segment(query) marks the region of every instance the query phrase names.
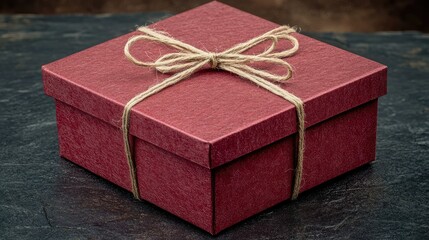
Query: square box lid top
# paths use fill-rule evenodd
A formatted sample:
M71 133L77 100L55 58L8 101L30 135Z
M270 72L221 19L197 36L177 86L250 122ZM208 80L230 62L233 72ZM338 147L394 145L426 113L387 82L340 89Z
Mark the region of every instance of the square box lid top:
M207 69L199 71L188 78L148 98L133 108L131 113L130 134L207 168L214 168L296 132L296 113L293 105L281 98L235 75L224 71ZM132 32L46 65L42 69L46 93L51 96L98 118L116 127L120 127L123 108L131 98L169 76L148 68L139 67L128 61L123 54L124 45L131 36L142 33ZM306 128L378 97L386 93L386 67L380 64L297 33L293 33L300 43L300 48L294 56L284 59L294 67L294 77L280 86L305 101ZM177 39L201 49L216 52L224 50L278 27L276 24L217 2L212 2L150 25L151 28L165 32ZM132 51L141 58L155 60L164 54L176 51L166 46L149 42L138 42ZM267 46L262 44L251 50L257 52L263 51ZM262 66L277 71L278 66Z

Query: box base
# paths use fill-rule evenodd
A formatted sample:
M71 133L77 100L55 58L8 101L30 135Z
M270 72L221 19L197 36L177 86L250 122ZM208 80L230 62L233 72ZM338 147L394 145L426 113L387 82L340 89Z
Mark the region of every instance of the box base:
M219 167L212 169L205 168L145 141L133 137L135 159L137 168L140 193L142 198L213 234L217 233L253 215L290 198L292 177L293 177L295 140L294 136L289 136ZM375 151L377 116L377 100L374 100L306 129L306 147L304 161L303 179L301 191L307 190L324 182L369 162L375 159ZM121 130L60 101L56 101L57 116L60 150L61 156L130 191L130 180L123 147Z

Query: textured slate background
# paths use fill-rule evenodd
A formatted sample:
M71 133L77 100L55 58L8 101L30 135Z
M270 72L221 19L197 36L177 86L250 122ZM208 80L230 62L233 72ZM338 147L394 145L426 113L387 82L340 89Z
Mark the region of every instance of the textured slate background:
M0 15L0 239L74 239L78 238L105 239L143 238L148 239L209 239L213 237L195 227L148 203L135 201L128 192L59 157L53 100L44 95L40 71L41 65L133 30L135 26L154 21L165 16L164 14L86 15L57 16ZM429 35L416 32L393 32L371 34L349 33L340 34L328 33L306 33L313 37L388 65L389 69L388 94L380 100L377 159L374 163L360 168L301 195L299 201L282 203L221 233L216 239L302 239L360 238L367 239L418 239L429 238L429 48Z

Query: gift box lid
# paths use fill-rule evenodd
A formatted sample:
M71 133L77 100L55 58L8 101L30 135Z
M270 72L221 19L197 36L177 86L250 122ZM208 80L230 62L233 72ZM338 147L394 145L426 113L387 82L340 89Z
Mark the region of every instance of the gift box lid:
M296 112L292 104L244 79L225 71L208 69L197 72L187 79L152 96L135 106L131 111L130 134L207 168L214 168L292 134L297 131ZM119 128L121 124L121 117L124 106L134 96L169 76L148 68L139 67L129 62L124 56L123 49L126 42L132 36L140 33L132 32L43 66L42 71L46 94ZM295 55L286 59L295 69L293 78L280 86L302 99L305 104L306 128L378 97L386 93L386 82L387 68L383 65L308 37L298 33L293 33L300 43L300 48ZM198 48L210 51L221 51L278 27L276 24L217 2L212 2L150 25L151 28L169 33L173 37ZM133 47L135 54L143 58L155 59L174 50L163 45L146 42L141 42ZM268 46L263 44L255 47L252 51L261 52Z

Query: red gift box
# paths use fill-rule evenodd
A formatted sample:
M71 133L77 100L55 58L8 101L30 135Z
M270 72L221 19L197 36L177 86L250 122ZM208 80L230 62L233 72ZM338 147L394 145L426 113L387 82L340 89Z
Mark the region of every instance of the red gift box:
M297 125L295 108L291 103L233 74L217 70L202 70L187 79L148 98L133 108L131 113L130 132L141 198L154 204L213 234L226 228L291 197ZM293 33L300 43L298 54L286 59L295 68L294 77L280 86L304 100L306 117L304 168L301 188L302 192L375 159L377 112L377 98L386 93L386 67L380 64L297 33ZM151 69L134 66L124 57L123 48L129 37L140 33L134 32L98 45L42 67L45 93L55 98L60 149L61 156L126 189L131 190L129 171L124 151L121 127L121 117L125 104L136 95L167 77ZM177 39L201 49L218 52L274 29L279 25L219 3L213 2L151 25L154 29L163 31ZM155 59L174 50L163 45L146 42L133 47L136 54ZM255 52L262 52L267 45L262 44L254 48Z

